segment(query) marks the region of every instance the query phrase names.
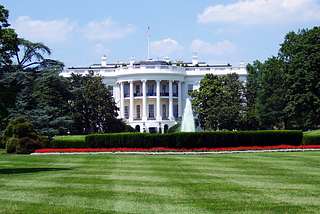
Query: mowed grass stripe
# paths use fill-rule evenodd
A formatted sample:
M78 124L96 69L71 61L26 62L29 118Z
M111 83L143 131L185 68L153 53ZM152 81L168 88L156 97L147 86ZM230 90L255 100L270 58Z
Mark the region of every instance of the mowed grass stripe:
M43 157L21 156L0 156L0 213L25 213L29 212L54 213L174 213L271 213L316 213L320 211L318 165L320 158L320 152L306 152L302 153L235 154L223 155L188 156L110 156L106 155L96 156L83 156L59 157L47 156Z

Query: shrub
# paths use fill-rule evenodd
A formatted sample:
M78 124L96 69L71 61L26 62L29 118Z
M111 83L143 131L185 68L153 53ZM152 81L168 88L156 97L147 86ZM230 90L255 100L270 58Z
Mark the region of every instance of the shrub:
M18 138L9 138L6 143L6 149L7 153L14 153L16 152L16 148L19 143L19 142Z
M37 134L36 130L34 130L34 126L30 123L25 121L23 117L17 117L17 118L9 123L9 124L6 128L3 134L3 138L1 142L4 146L5 144L8 153L12 153L16 151L18 145L19 139L24 138L32 139L33 140L38 141L43 145L47 146L49 144L49 140L47 137L43 136ZM26 145L37 144L32 141L32 143L27 143ZM22 150L24 146L20 146ZM22 141L26 143L26 140Z
M84 139L74 139L70 138L68 139L52 139L50 143L50 147L53 148L57 149L60 148L88 148L88 146Z
M243 131L239 132L181 132L166 134L133 133L105 134L95 134L87 135L85 139L87 146L91 148L109 148L113 147L117 148L121 147L138 148L163 147L170 148L200 148L204 147L211 148L228 147L251 146L269 146L285 144L292 145L301 145L303 135L301 131Z
M180 131L181 123L181 122L178 123L168 129L167 133L171 133L178 132Z
M38 140L36 140L26 137L22 138L19 138L19 142L17 146L16 147L16 153L19 154L28 154L33 153L36 149L40 149L44 148L43 144Z
M318 135L304 135L302 140L302 144L305 145L320 145L320 136Z

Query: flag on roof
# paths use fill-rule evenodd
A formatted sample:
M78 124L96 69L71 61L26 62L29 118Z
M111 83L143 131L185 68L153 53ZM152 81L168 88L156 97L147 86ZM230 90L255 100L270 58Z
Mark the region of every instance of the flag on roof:
M147 36L150 37L150 27L148 26Z

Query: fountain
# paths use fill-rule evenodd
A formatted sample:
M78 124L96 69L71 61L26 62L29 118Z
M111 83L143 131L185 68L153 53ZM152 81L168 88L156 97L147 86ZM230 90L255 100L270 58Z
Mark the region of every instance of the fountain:
M191 102L189 98L187 98L186 101L186 105L184 111L184 113L182 119L181 128L181 132L194 132L195 130L195 126L193 114Z

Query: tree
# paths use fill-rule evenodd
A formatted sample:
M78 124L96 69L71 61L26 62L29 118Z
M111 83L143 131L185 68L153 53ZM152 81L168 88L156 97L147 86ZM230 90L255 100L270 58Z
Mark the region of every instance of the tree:
M40 134L51 137L58 134L66 134L69 127L72 123L72 119L66 115L68 103L71 93L68 89L68 81L63 77L59 76L59 73L63 70L64 64L55 60L46 59L41 54L41 52L50 54L49 48L40 43L32 43L23 39L19 39L20 43L19 44L23 53L15 53L16 62L1 80L1 83L10 88L17 94L17 100L14 107L9 108L9 112L8 119L12 120L15 118L22 116L28 121L33 124Z
M94 133L101 132L117 132L116 127L120 127L122 122L115 118L118 116L117 110L118 109L110 91L102 81L102 76L94 76L93 72L90 73L83 77L81 74L71 74L71 77L69 79L71 88L75 94L75 98L70 102L71 108L71 116L75 122L74 130L72 130L73 133L82 134Z
M11 62L11 57L12 57L14 53L18 51L18 40L17 35L12 28L9 28L10 24L8 23L9 11L5 9L1 4L0 7L0 78L5 70L6 70L8 66L11 66L12 60Z
M17 65L23 69L25 69L29 67L40 65L45 63L46 62L52 62L52 60L45 59L44 56L45 55L51 56L51 51L49 47L40 42L36 43L31 42L22 38L18 38L18 44L21 48L14 53L14 55Z
M192 103L194 108L194 112L198 115L198 119L200 123L201 128L208 130L218 130L227 129L225 130L241 129L241 125L243 118L244 105L245 101L244 96L244 88L243 83L239 80L239 76L235 73L233 73L226 76L217 77L219 76L211 74L206 74L204 78L201 81L199 90L193 91L188 94L193 98Z
M276 57L273 57L265 61L264 67L264 71L261 78L261 88L258 93L257 103L256 108L258 116L261 121L266 128L270 128L273 126L288 128L288 121L289 117L285 110L285 108L288 102L286 97L287 89L285 83L284 69L282 60Z
M248 130L252 130L263 129L261 125L261 121L259 120L258 115L256 109L258 94L260 92L261 88L262 75L264 71L264 63L259 62L261 61L255 60L252 65L248 64L246 68L248 73L247 80L245 88L245 95L246 99L245 114L243 126L244 129Z
M9 28L10 24L8 22L9 11L5 9L1 4L0 7L0 81L3 77L3 74L8 70L12 63L11 58L18 49L18 42L17 35L12 28ZM8 122L6 117L9 113L7 108L13 106L15 101L15 95L13 91L9 87L5 87L4 85L0 83L0 130L2 130L4 125ZM0 134L1 136L1 131Z
M292 32L287 33L279 51L279 56L284 62L284 67L285 83L288 89L287 94L288 102L286 108L286 110L291 118L295 121L295 125L300 126L314 126L320 124L320 86L319 82L320 76L320 28L315 26L312 30L304 29L300 30L296 33Z

